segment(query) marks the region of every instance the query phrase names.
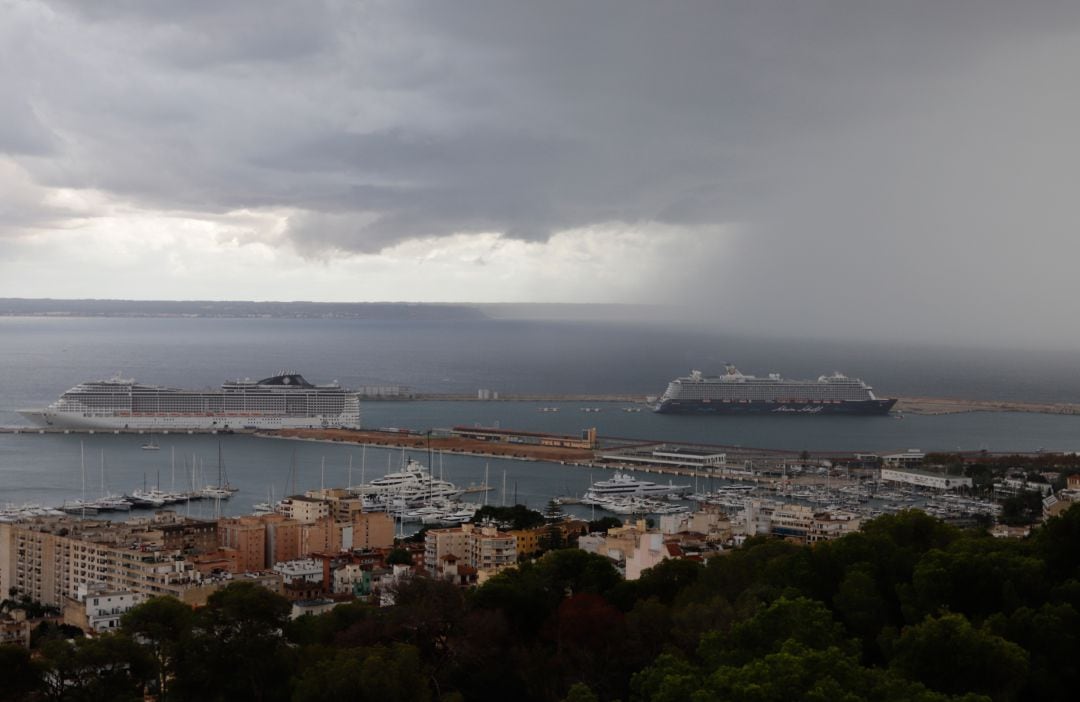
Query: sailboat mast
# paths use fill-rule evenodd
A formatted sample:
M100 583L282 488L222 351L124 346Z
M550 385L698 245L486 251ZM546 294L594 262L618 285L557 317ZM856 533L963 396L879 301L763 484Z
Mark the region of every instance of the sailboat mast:
M82 494L80 502L82 510L82 517L85 518L86 490L86 471L85 462L84 445L82 441L80 441L80 458L82 482Z

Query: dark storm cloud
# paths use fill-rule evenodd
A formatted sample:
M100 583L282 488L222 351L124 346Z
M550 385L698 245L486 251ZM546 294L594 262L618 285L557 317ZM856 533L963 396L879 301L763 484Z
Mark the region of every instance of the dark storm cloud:
M189 69L204 69L220 64L268 61L274 62L299 60L332 48L338 27L334 26L332 17L323 3L298 0L279 0L272 2L257 0L186 0L179 2L168 0L97 0L90 2L75 0L61 0L52 3L92 23L114 24L119 33L142 37L137 43L150 39L154 45L147 53L165 62Z
M76 141L61 169L39 168L49 184L98 187L167 208L287 206L340 217L351 210L365 226L345 227L326 239L342 249L370 250L403 238L481 229L542 238L554 230L612 220L694 223L743 220L769 207L791 182L786 153L791 145L841 131L910 97L908 82L965 57L974 47L1051 19L1002 4L870 8L867 4L752 3L643 4L607 3L525 4L502 3L116 2L57 3L57 11L92 25L86 43L109 42L94 70L118 70L121 76L90 76L53 115ZM319 233L305 227L292 232L299 238Z
M657 267L688 266L687 300L720 290L735 317L844 331L854 317L880 333L885 325L944 330L986 298L985 275L999 283L990 294L995 310L1015 317L1063 293L1049 283L1078 249L1066 224L1072 220L1076 66L1080 5L1073 2L544 2L325 2L76 0L17 4L0 32L0 76L9 87L11 109L0 120L0 148L44 186L96 189L141 207L216 215L238 209L286 209L287 235L303 252L375 252L407 239L493 231L515 239L544 240L555 232L611 222L640 228L669 224L704 233L737 227L740 238L720 251L737 262L722 281L709 280L710 261L657 260ZM1022 287L1012 277L1042 262L1054 276L1023 273Z

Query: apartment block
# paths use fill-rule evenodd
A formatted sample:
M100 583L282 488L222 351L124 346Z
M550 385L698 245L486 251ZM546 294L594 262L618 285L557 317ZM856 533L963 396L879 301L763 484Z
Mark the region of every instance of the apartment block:
M281 514L300 523L312 523L331 516L331 506L329 500L303 495L295 495L282 499L280 507Z
M429 530L426 534L424 566L428 573L435 574L444 556L453 555L462 562L480 571L495 571L515 564L517 559L516 538L514 534L500 531L494 527L465 524L455 528Z
M66 598L75 598L80 588L98 584L111 591L129 592L144 596L171 595L186 601L199 601L216 586L207 582L180 550L165 548L159 522L143 519L125 523L76 519L68 517L46 517L12 524L0 524L0 592L24 594L44 604L63 608ZM172 516L169 523L181 523L182 519Z
M235 552L234 562L237 572L262 571L267 567L266 525L259 517L251 516L234 518L222 518L217 525L221 548Z

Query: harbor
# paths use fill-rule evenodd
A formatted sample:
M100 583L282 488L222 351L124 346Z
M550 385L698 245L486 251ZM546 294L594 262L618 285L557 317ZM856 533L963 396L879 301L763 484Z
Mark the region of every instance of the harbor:
M217 435L178 433L160 435L151 443L137 433L15 435L11 438L36 465L42 455L67 455L67 484L84 485L77 495L63 480L52 490L59 498L43 499L31 479L19 488L26 496L0 512L0 519L55 510L85 516L167 507L209 516L276 512L291 497L333 488L360 499L366 511L389 511L403 525L453 524L467 521L481 504L523 503L537 509L555 499L580 517L602 513L657 516L687 512L709 505L737 514L756 505L800 504L812 509L850 512L864 519L914 506L964 520L992 512L993 506L979 502L951 504L930 501L925 492L888 489L865 466L885 462L901 463L914 453L800 452L729 445L662 441L637 437L606 438L591 430L575 435L464 427L454 431L403 431L297 430ZM99 480L87 474L84 445L101 459ZM656 485L654 489L619 496L619 489L631 483ZM139 484L143 487L115 494L110 486ZM615 485L614 495L596 491L596 485ZM225 472L225 451L232 481Z

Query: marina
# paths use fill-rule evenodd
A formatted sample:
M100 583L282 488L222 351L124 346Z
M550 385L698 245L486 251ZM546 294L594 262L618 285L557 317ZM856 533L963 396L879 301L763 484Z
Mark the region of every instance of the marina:
M124 515L130 510L172 508L197 516L234 515L279 511L282 500L274 501L271 494L296 495L335 484L363 501L365 511L388 511L408 531L427 525L462 523L482 504L524 504L538 510L554 498L573 515L593 517L597 514L661 516L682 513L710 504L737 518L756 501L769 505L796 504L823 512L843 511L868 518L913 507L947 519L969 520L992 515L997 506L985 501L889 486L819 460L802 466L787 455L768 454L773 460L722 466L649 466L586 462L574 464L487 457L380 446L347 445L339 441L284 441L255 436L165 435L161 439L165 452L143 453L139 436L100 434L81 439L65 434L13 436L18 445L0 443L0 449L19 448L25 457L40 456L43 441L48 451L68 454L68 478L41 473L16 490L6 490L0 521L33 514ZM83 444L108 462L108 481L99 479L100 498L79 494L67 487L81 480L79 455ZM229 478L205 481L206 463L200 456L215 456L223 446L229 456ZM106 485L142 483L142 487L112 498ZM163 473L170 476L168 490L158 478L148 487L146 477ZM171 456L186 456L177 467Z

